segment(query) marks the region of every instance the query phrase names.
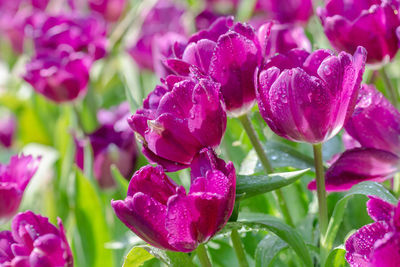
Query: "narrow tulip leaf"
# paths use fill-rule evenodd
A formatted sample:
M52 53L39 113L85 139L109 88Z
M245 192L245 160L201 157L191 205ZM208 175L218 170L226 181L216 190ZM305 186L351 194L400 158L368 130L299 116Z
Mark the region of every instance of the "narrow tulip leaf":
M342 247L338 247L333 250L330 253L327 258L325 263L325 267L344 267L349 266L346 261L345 258L345 254L346 252L344 248Z
M167 266L174 267L179 267L184 266L191 267L195 267L190 256L188 254L180 252L176 252L163 250L153 247L149 245L138 246L145 250L150 254L167 265ZM127 258L132 251L128 253L128 254ZM126 265L130 267L131 265ZM135 249L136 247L132 248Z
M238 222L229 222L226 226L221 232L222 234L230 232L234 228L238 229L243 228L250 231L258 231L262 230L271 232L273 233L289 245L304 263L307 266L313 266L312 259L309 250L302 237L296 230L287 225L279 219L269 215L254 213L240 213Z
M105 244L111 241L109 230L109 226L106 221L106 217L104 213L102 201L91 181L83 175L81 171L77 169L76 172L74 209L75 213L76 229L73 242L76 258L75 256L76 266L113 266L113 260L112 251L105 248Z
M244 199L275 190L282 187L286 186L296 181L310 169L304 169L304 170L289 172L281 173L277 173L269 175L257 176L249 176L239 175L237 179L236 192L237 195L240 196L240 199Z
M118 185L121 188L119 189L125 193L126 193L128 189L129 183L123 176L115 165L113 165L115 164L111 165L111 172Z
M314 164L313 158L307 155L300 152L294 148L288 145L274 141L270 140L264 145L264 150L266 151L269 160L274 168L281 167L288 167L288 166L300 169L313 168ZM263 168L253 148L248 154L243 161L240 168L240 174L247 175L251 175L257 173L263 172Z
M269 267L272 263L276 256L283 250L289 247L288 244L278 237L274 235L267 235L258 245L255 253L256 267Z
M340 226L342 222L348 200L355 195L376 196L388 202L395 204L397 203L397 199L385 188L381 184L374 182L367 181L358 184L354 186L337 202L328 226L327 232L323 241L325 245L328 249L331 249L333 245L335 239Z
M138 267L143 265L143 263L153 258L154 258L154 256L148 252L145 248L141 247L133 247L125 258L123 265L123 267Z

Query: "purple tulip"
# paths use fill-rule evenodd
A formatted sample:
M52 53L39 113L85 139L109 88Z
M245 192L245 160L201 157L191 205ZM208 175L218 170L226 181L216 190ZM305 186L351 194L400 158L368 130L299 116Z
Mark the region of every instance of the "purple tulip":
M30 180L33 176L37 170L40 159L36 157L36 159L31 156L17 155L12 156L8 165L0 164L0 220L7 220L14 215L17 211L21 202L24 191Z
M129 109L129 104L125 102L117 107L107 110L100 110L98 113L98 119L101 126L95 131L87 136L93 151L93 168L94 176L98 182L100 187L104 189L111 188L116 185L110 169L113 163L124 177L129 177L132 173L135 167L137 156L137 149L134 136L126 120L130 114ZM76 153L75 157L77 165L83 170L84 168L84 147L87 143L86 140L76 140Z
M377 65L384 64L390 61L394 57L398 50L398 39L396 35L396 30L400 24L400 18L398 14L398 3L391 0L352 0L348 1L340 0L329 0L324 8L316 9L322 23L326 34L333 47L340 51L345 51L352 53L360 46L365 47L368 53L367 63Z
M268 19L278 20L280 23L306 23L313 13L313 8L311 0L258 0L255 8L264 12Z
M222 16L221 14L215 12L210 9L207 8L201 12L195 17L195 23L197 31L202 30L209 28L218 18Z
M12 113L8 112L0 112L0 146L5 146L3 147L9 148L12 144L16 129L16 119L14 115Z
M345 245L346 247L346 259L351 267L395 267L400 266L400 203L396 206L375 197L369 196L370 199L367 203L367 210L370 216L375 222L371 224L365 225L348 238Z
M187 39L184 35L173 32L169 32L164 34L156 34L153 38L152 49L153 61L154 59L153 65L154 71L158 77L163 78L167 77L168 75L173 73L167 65L166 67L165 60L168 58L181 58L187 43Z
M157 60L153 54L154 37L165 34L169 32L173 32L185 36L186 31L182 23L184 10L174 4L168 0L159 0L155 6L150 11L143 20L143 22L138 40L136 42L128 51L140 68L153 71L154 69L153 63Z
M333 163L327 171L326 176L326 191L344 191L349 189L354 185L361 182L370 180L380 182L392 177L397 172L400 170L400 112L378 91L372 86L363 84L356 107L352 116L348 121L345 126L346 131L352 138L346 137L347 150ZM316 190L315 182L310 182L309 189ZM348 146L351 141L351 147Z
M161 164L167 171L174 171L188 167L199 150L205 147L214 147L219 145L226 128L226 114L221 103L221 99L219 91L219 84L212 81L206 77L183 77L170 75L166 79L163 85L158 85L143 103L143 108L138 110L128 121L132 129L136 132L138 137L143 145L143 153L151 162Z
M89 77L89 69L91 61L84 53L62 50L43 50L36 55L26 66L26 71L24 78L27 82L31 84L35 91L56 102L62 102L71 101L84 96L86 94Z
M69 15L48 16L42 25L35 30L34 42L36 51L51 49L54 50L58 48L68 46L78 52L85 52L94 60L100 59L106 55L106 47L107 43L106 34L106 24L94 16L81 16L73 13Z
M127 4L127 0L88 0L90 9L101 14L104 18L106 20L112 22L118 21L118 20L123 12Z
M221 90L228 113L233 116L240 116L247 112L252 106L255 100L255 91L253 79L255 71L261 60L261 53L258 40L253 28L250 25L241 23L234 23L233 17L221 17L214 22L207 30L202 30L195 34L189 39L189 43L182 56L182 61L188 64L194 65L200 68L202 72L209 75L217 82L221 84ZM176 67L177 60L170 60L166 63L172 70L182 75ZM177 66L182 66L182 62Z
M329 50L318 50L310 54L303 50L294 49L285 54L279 54L268 61L258 75L258 81L257 98L261 114L271 129L278 135L293 141L310 143L314 144L327 141L339 132L352 113L355 105L365 65L366 53L365 49L359 47L354 56L341 52L337 57Z
M30 211L26 211L15 216L12 222L12 231L4 231L0 232L0 265L5 267L12 266L37 266L60 267L73 267L73 257L67 240L65 234L64 228L60 219L58 219L58 228L51 224L48 219Z
M236 178L234 166L231 162L227 164L216 156L211 149L202 149L193 161L192 170L192 180L190 189L188 194L183 187L178 185L164 173L161 167L145 166L135 173L130 182L127 195L125 200L112 201L112 206L117 216L127 227L144 240L155 247L176 251L189 252L193 250L201 243L206 242L220 230L224 227L232 212L234 203Z
M292 49L301 48L307 51L311 51L311 45L309 41L306 36L302 27L289 24L279 24L270 22L262 25L258 30L258 37L264 58L268 59L278 53L288 53Z

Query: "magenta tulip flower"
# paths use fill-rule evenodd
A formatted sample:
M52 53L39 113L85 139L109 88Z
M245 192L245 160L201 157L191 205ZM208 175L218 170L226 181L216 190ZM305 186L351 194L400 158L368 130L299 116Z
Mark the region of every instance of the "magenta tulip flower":
M54 50L58 48L67 46L71 47L74 51L87 53L94 60L100 59L106 55L107 46L106 31L106 24L95 16L83 16L73 13L69 15L48 16L41 26L35 30L34 41L36 51L40 51L44 49L50 49Z
M155 6L147 13L145 18L143 18L143 22L138 40L136 42L128 51L140 68L154 71L154 63L157 59L153 53L154 37L163 35L169 32L173 32L180 35L185 36L186 30L182 21L183 19L184 10L178 6L174 5L172 1L168 0L158 0ZM158 43L163 41L159 39ZM157 45L163 45L162 43Z
M393 267L400 266L400 203L396 206L378 198L370 196L370 199L367 203L367 210L374 223L366 225L361 228L348 238L345 245L347 253L346 254L346 259L351 267Z
M256 4L256 9L261 11L266 14L267 19L277 20L281 23L298 23L305 24L313 13L313 8L311 0L258 0Z
M268 59L278 53L288 53L292 49L298 48L303 49L309 52L311 51L311 44L306 36L302 27L289 24L279 24L270 22L262 25L258 30L258 37L264 58Z
M85 95L87 91L87 87L89 80L89 70L91 63L91 59L84 54L79 52L70 51L70 47L69 50L44 50L38 53L26 66L26 71L24 78L27 82L31 84L35 91L43 95L49 99L56 102L61 102L72 101Z
M387 0L352 0L348 1L340 0L329 0L326 4L325 8L319 8L317 12L322 22L326 34L333 47L339 51L345 51L352 53L360 46L365 47L368 53L367 63L379 66L388 62L396 55L399 45L399 41L396 35L396 31L400 24L400 18L398 14L398 5L397 1Z
M167 171L174 171L188 167L199 150L205 147L215 147L219 145L226 128L226 114L223 108L219 90L219 84L214 82L206 77L194 78L169 75L166 79L163 85L158 85L143 103L143 108L138 110L129 120L130 125L143 145L143 154L153 163L157 163L163 166Z
M16 120L15 116L11 113L7 111L3 113L0 109L0 146L4 146L5 148L9 148L12 144L14 137L16 129Z
M365 66L366 50L359 46L353 57L342 51L337 57L329 50L318 50L310 54L303 50L294 49L285 54L279 54L267 61L259 73L257 83L257 98L261 115L273 131L280 136L296 142L305 142L315 144L327 141L340 131L353 112Z
M236 179L235 170L231 161L227 164L222 160L216 157L212 149L202 149L193 161L192 170L192 181L188 194L183 187L178 185L164 173L161 167L146 166L135 173L130 182L127 195L125 200L112 201L112 206L118 218L130 229L149 244L158 248L176 251L189 252L193 250L200 244L206 242L220 230L224 227L232 212L235 196L235 189Z
M58 228L51 224L48 219L40 215L35 214L30 211L26 211L15 216L12 222L12 231L4 231L0 232L0 265L5 267L12 266L30 266L69 267L73 267L73 257L65 233L64 228L60 219L58 219Z
M378 91L372 86L363 84L354 113L345 126L346 131L352 138L347 137L346 144L352 144L330 167L327 171L326 176L326 187L327 191L343 191L348 190L354 185L361 182L370 180L380 182L392 177L397 172L400 170L400 112ZM310 182L309 189L316 189L315 182Z
M101 14L104 18L106 20L112 22L118 21L118 20L123 12L127 4L127 0L88 0L90 9Z
M255 71L261 60L261 53L259 43L254 30L250 25L241 23L234 23L233 17L221 17L214 22L207 30L203 30L198 32L191 37L187 46L182 56L182 61L187 64L196 66L200 68L202 72L210 76L217 82L221 84L221 90L222 94L228 114L234 116L239 116L244 114L251 108L255 101L255 89L253 79ZM179 68L183 63L173 59L168 61L167 64L175 73L183 74Z
M7 220L15 214L18 210L25 189L31 179L37 170L39 162L39 158L33 158L32 156L16 155L12 156L8 165L0 164L0 220Z
M113 163L124 177L130 177L135 167L138 153L134 136L126 120L130 114L129 109L129 104L125 102L117 107L107 110L99 110L98 115L98 119L100 123L100 127L92 133L87 136L89 142L86 139L76 140L76 153L75 157L77 165L83 170L84 168L84 147L88 142L91 146L93 151L93 174L102 189L113 188L116 184L110 169Z

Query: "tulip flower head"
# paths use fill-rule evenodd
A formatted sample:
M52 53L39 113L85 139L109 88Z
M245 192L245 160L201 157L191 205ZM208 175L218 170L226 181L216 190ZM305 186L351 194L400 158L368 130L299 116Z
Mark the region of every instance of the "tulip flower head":
M49 99L56 102L63 102L72 101L85 95L87 91L87 86L89 79L89 71L91 60L84 53L71 51L71 48L64 47L67 49L65 50L43 50L37 53L35 57L26 65L26 71L24 78L27 82L31 84L35 91L43 95Z
M232 116L240 116L247 112L253 105L255 101L255 89L253 79L255 70L261 61L261 55L260 46L254 30L250 25L243 23L234 23L233 17L219 17L208 29L200 31L195 34L189 39L189 43L182 55L182 61L189 64L197 66L203 73L208 75L221 85L221 91L228 114ZM167 62L171 69L180 74L175 65L178 60L172 60Z
M326 174L326 187L327 191L343 191L348 190L354 185L361 182L370 180L380 182L392 177L397 172L400 170L400 112L378 91L372 86L363 84L355 110L353 114L346 124L345 128L350 137L347 137L346 144L353 144L331 165ZM315 182L311 182L308 187L313 190L316 189Z
M61 220L58 218L58 228L48 222L48 218L35 214L30 211L26 211L15 216L12 222L12 231L4 231L0 232L0 265L5 267L12 266L38 266L61 267L73 267L73 262L72 253L69 246Z
M126 101L121 104L109 110L99 110L98 115L98 119L101 125L92 133L88 135L88 139L93 151L93 173L98 182L100 187L104 189L111 188L116 185L110 169L112 164L116 165L123 177L131 176L135 167L137 156L137 149L134 135L130 129L126 120L129 115L129 105ZM88 143L87 140L76 140L76 153L75 157L77 165L83 170L84 168L84 146Z
M296 23L305 24L313 13L313 8L311 0L258 0L256 4L256 9L262 11L267 15L267 19L271 19L276 20L281 23L285 23L296 24Z
M260 70L257 81L257 98L261 115L273 131L280 136L296 142L305 142L314 144L321 143L328 140L338 133L353 112L365 67L366 51L360 46L352 57L343 51L337 56L329 50L318 50L310 54L304 50L294 49L285 54L279 54L271 58Z
M180 34L182 39L185 36L186 30L182 22L184 10L169 0L159 0L143 19L143 23L141 29L138 40L135 43L128 51L141 69L154 70L154 64L158 59L153 53L153 45L162 46L163 39L153 40L157 36L161 36L169 32Z
M24 191L32 177L36 173L40 159L38 158L33 158L32 156L16 155L12 156L8 165L0 164L0 220L7 220L15 214L18 210L21 201L23 196Z
M0 109L0 146L2 146L6 148L9 148L12 144L14 137L16 129L16 124L17 124L15 116L10 112L6 110Z
M272 22L261 25L257 33L264 59L268 59L278 53L286 53L293 49L298 48L303 49L309 52L311 51L311 46L310 42L307 38L302 27L290 24L282 24Z
M317 12L320 18L326 34L333 47L339 51L345 51L349 53L354 53L358 46L364 46L368 53L367 63L373 66L378 67L390 61L397 53L399 46L399 41L396 33L397 29L400 25L400 20L397 1L389 0L328 0L326 4L325 8L318 8Z
M127 2L126 0L88 0L90 9L101 14L104 18L106 20L112 22L118 21L126 6Z
M219 145L226 128L226 114L223 107L219 90L219 84L211 80L207 76L187 77L169 75L161 86L159 85L151 92L143 103L143 108L138 110L128 121L131 127L136 134L139 140L143 145L143 153L151 162L161 164L167 171L174 171L188 167L199 150L205 147L215 147Z
M400 203L396 206L378 198L370 196L370 199L367 203L367 210L374 223L366 225L361 228L348 238L345 245L347 253L346 254L346 259L351 267L393 267L400 266Z
M189 252L193 250L201 243L206 242L220 230L227 222L232 212L235 196L235 170L231 161L227 164L222 160L216 157L212 149L202 149L193 161L192 170L192 181L188 194L183 187L179 186L164 173L161 167L146 166L135 173L130 182L127 195L125 200L112 201L112 206L117 216L127 227L144 240L155 247L176 251Z

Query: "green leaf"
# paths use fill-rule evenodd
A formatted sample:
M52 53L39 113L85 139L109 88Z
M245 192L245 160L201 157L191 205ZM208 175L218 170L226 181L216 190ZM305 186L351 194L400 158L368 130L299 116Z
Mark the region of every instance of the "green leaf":
M126 180L120 172L118 168L113 164L112 166L111 164L111 172L113 176L121 190L122 191L125 193L128 191L129 182Z
M323 241L326 248L331 249L333 245L335 239L340 226L342 222L347 203L351 196L358 195L372 196L376 196L386 201L394 204L397 203L397 199L386 189L379 183L369 181L360 183L354 186L337 202L330 220L328 227L327 232Z
M288 185L298 180L302 175L306 173L310 169L304 169L304 170L289 172L281 173L277 173L269 175L257 176L247 176L239 175L237 179L236 192L240 199L248 198L256 195L266 193Z
M172 267L179 267L183 266L188 267L194 267L194 265L191 258L188 254L180 252L176 252L163 250L153 247L149 245L144 245L139 247L143 249L153 256L166 264L167 266ZM132 250L131 251L128 255L131 254ZM132 265L128 265L126 266L130 266Z
M154 256L148 252L145 248L141 247L133 247L128 254L125 259L123 265L123 267L138 267L143 265L143 263L153 258L154 258Z
M302 259L306 266L313 266L312 259L308 249L301 235L294 229L287 225L279 219L268 215L255 213L240 213L238 222L228 222L222 233L230 232L234 228L239 229L242 227L251 231L257 231L264 230L269 231L273 233L284 241L295 251L298 256Z
M288 244L278 237L274 235L267 235L259 244L257 247L255 255L256 265L256 267L266 267L270 266L276 256L283 250L287 248L288 248Z
M109 225L107 224L101 200L96 190L90 181L84 176L80 170L76 170L76 181L75 216L77 232L74 239L75 251L77 255L77 266L113 266L113 258L111 250L105 249L105 244L110 241Z
M325 263L325 267L344 267L348 266L348 265L345 259L345 254L346 252L344 248L342 247L338 247L333 250L330 253L327 258Z
M270 140L264 145L264 150L266 151L269 160L274 168L281 167L285 167L289 166L300 169L313 168L314 164L313 158L300 152L294 148L288 145L274 141ZM253 148L249 153L243 161L240 168L240 174L247 175L251 175L255 173L263 172L263 168Z

